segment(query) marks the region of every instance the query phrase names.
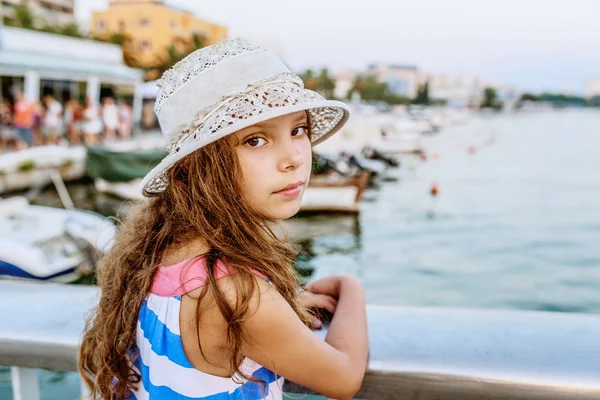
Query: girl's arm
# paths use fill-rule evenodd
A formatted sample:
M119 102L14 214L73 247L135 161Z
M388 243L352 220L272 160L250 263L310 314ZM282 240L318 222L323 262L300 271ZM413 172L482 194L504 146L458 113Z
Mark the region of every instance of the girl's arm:
M276 289L263 280L257 280L261 292L255 294L248 318L244 325L245 333L251 338L244 348L244 355L290 380L324 395L336 399L350 399L360 388L366 368L368 355L368 344L364 290L358 281L354 278L343 276L323 279L309 286L309 290L319 293L328 294L338 298L337 306L324 343L303 324L289 305Z

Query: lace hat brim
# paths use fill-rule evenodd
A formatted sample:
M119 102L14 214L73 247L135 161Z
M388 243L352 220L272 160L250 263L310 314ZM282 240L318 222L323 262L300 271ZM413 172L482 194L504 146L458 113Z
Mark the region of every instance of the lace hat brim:
M149 197L162 193L167 186L166 172L181 159L206 145L240 130L263 121L299 111L307 110L309 117L312 145L314 146L324 141L340 129L346 122L350 115L350 110L346 103L324 99L319 93L295 85L289 88L283 87L269 88L269 93L258 87L255 92L248 92L243 96L231 99L219 107L214 107L208 114L204 112L188 128L182 129L178 138L172 142L168 148L169 154L142 179L140 190L144 196ZM290 96L290 88L294 92ZM281 96L277 97L278 92Z

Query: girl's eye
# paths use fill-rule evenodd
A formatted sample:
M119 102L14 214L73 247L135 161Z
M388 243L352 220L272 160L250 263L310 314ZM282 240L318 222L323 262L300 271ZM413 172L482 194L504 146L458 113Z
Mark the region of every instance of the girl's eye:
M292 132L292 136L299 136L307 133L308 131L308 126L302 126L295 128Z
M260 147L266 144L266 140L264 138L258 137L253 137L246 140L245 144L251 147Z

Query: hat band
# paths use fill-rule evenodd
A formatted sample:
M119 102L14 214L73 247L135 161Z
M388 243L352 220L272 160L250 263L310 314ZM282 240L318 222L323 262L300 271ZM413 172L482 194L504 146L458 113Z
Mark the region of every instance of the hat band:
M195 114L192 120L187 127L181 129L179 133L171 140L166 149L171 154L179 150L179 144L187 140L192 135L213 115L234 100L250 93L258 88L270 86L285 83L291 83L296 84L299 88L304 88L303 80L293 73L289 72L284 72L278 74L273 77L261 80L247 85L245 90L223 97L217 102L209 106L204 108Z

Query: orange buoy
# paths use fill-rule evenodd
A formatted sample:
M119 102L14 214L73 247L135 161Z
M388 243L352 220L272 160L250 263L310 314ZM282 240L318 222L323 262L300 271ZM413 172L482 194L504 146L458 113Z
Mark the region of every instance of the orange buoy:
M427 153L426 155L425 151L421 151L419 156L422 161L426 161L427 159Z
M468 153L471 154L475 154L476 152L476 148L474 146L470 146L468 149Z
M435 152L434 152L431 157L432 157L433 160L435 160L439 159L439 153Z
M437 183L433 183L430 189L430 195L434 197L438 195L439 188L438 187Z

